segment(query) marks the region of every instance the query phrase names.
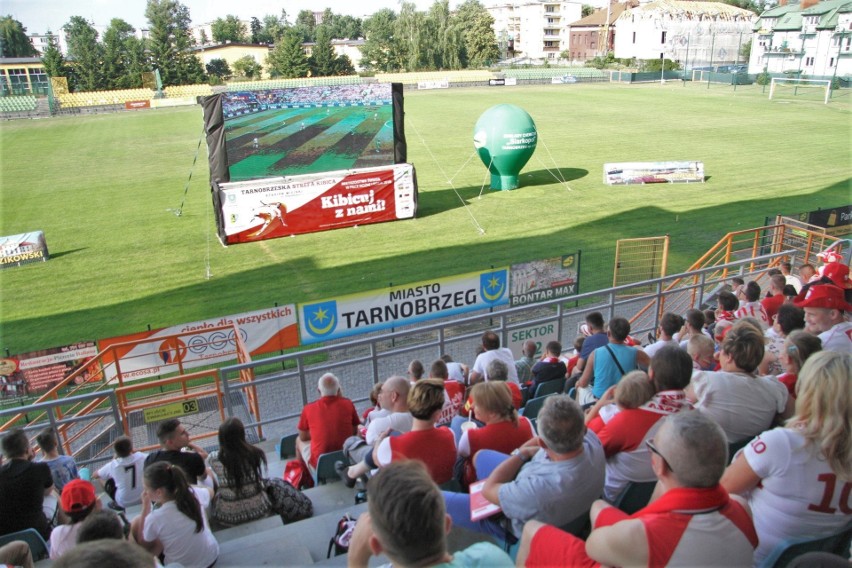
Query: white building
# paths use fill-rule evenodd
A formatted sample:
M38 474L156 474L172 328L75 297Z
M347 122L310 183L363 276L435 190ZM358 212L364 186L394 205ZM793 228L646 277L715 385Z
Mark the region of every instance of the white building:
M498 41L509 40L515 56L521 56L533 59L558 60L560 52L568 49L569 39L568 24L580 19L582 12L582 2L542 1L524 1L491 6L486 9L495 18L494 28Z
M614 54L615 58L635 58L641 60L659 59L663 57L681 63L685 68L736 63L740 61L739 53L741 46L751 38L752 29L757 17L753 12L720 2L707 2L691 0L658 0L625 10L617 20L615 24Z
M748 72L757 75L765 70L770 73L786 73L794 75L829 77L834 75L841 76L852 74L852 2L848 0L828 0L816 3L812 0L806 0L799 4L779 6L761 14L755 26Z

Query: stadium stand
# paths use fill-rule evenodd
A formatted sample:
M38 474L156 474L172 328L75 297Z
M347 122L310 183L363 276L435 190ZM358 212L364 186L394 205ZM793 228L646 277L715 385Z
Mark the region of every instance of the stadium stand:
M132 89L108 91L96 91L61 94L57 96L61 109L114 105L122 105L128 101L134 101L151 100L154 95L154 90L141 89Z
M35 111L37 106L37 98L31 95L26 95L24 96L20 96L0 97L0 113L23 113Z
M208 96L213 94L213 90L211 86L206 84L200 84L196 85L169 86L164 89L165 97L172 98L194 97L201 96Z
M228 83L227 88L229 92L249 91L253 90L274 89L308 86L329 86L361 84L361 77L357 76L333 76L331 77L326 77L287 79L275 79L260 81L249 81Z

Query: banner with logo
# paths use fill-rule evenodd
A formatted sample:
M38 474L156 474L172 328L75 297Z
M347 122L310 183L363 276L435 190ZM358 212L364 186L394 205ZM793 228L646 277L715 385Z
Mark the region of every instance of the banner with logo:
M564 256L518 264L511 266L511 290L510 303L513 307L556 299L578 294L579 274L579 253L573 253Z
M703 162L693 161L667 161L665 162L644 162L610 163L604 164L604 183L611 185L661 183L703 183L705 179Z
M116 337L99 341L100 351L112 345L134 341L149 340L134 346L122 346L104 356L104 372L107 379L113 379L116 375L114 362L118 358L123 380L134 380L179 371L178 362L186 369L235 360L235 342L233 329L214 329L235 324L244 344L251 354L255 355L288 349L299 346L295 304L290 304L273 308ZM180 334L178 338L168 337Z
M32 231L32 232L0 237L0 268L5 268L35 262L43 262L49 260L49 255L43 231Z
M5 377L5 388L9 394L13 392L20 394L41 392L48 390L67 377L73 372L85 365L97 354L96 342L90 341L14 355L11 359L3 359L0 374ZM80 376L79 383L85 382L88 378L88 374L84 373Z
M803 213L796 216L799 220L806 222L810 224L825 228L827 234L835 236L842 236L852 233L852 205L845 205L847 206L834 207Z
M470 273L457 276L394 287L299 305L301 344L308 344L427 321L434 319L509 304L509 270L507 266L489 271Z
M310 174L222 184L218 186L218 201L221 205L221 219L220 236L225 244L258 241L265 239L414 217L417 203L415 172L411 164L398 164L383 167Z

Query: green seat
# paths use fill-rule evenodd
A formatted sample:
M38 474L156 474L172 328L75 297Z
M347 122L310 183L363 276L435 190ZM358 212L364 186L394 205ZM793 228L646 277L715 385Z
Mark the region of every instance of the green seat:
M314 480L316 485L325 484L329 481L339 481L340 479L335 470L334 465L336 461L341 461L346 462L346 458L342 450L320 455L317 462L316 471Z
M534 394L533 393L533 398L538 398L553 394L561 393L564 389L565 383L565 378L561 378L544 382L538 385Z
M530 399L522 409L519 413L529 419L533 419L537 418L538 414L547 398L553 394L546 396Z
M0 547L15 541L23 541L27 543L30 549L34 561L39 561L48 557L48 546L38 531L32 528L0 536Z
M282 437L279 444L279 457L283 459L294 456L296 456L296 440L299 434L293 433Z

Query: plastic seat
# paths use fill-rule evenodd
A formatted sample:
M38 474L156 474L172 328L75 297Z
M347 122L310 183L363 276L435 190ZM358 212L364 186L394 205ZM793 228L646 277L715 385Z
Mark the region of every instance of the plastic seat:
M618 498L614 505L626 513L632 514L645 507L649 502L657 483L655 480L648 482L630 482Z
M336 461L347 461L342 450L339 451L331 452L320 455L317 462L315 477L315 485L325 484L329 481L338 481L340 480L335 470L334 465Z
M852 542L852 521L842 529L828 536L816 539L793 539L785 541L776 546L760 565L760 568L782 568L786 566L797 557L810 552L825 552L837 555L847 560L850 558L850 542Z
M534 394L533 393L533 398L538 398L552 394L561 393L564 389L565 383L565 379L563 378L544 382L538 385Z
M48 546L40 534L34 529L30 528L24 530L0 536L0 547L14 541L23 541L27 543L30 549L34 561L38 561L48 557Z
M296 440L298 436L297 432L282 437L280 441L278 449L279 451L279 457L282 459L297 455L296 454Z
M530 419L537 418L538 414L547 398L553 395L548 395L546 396L530 399L522 409L521 408L520 414Z

